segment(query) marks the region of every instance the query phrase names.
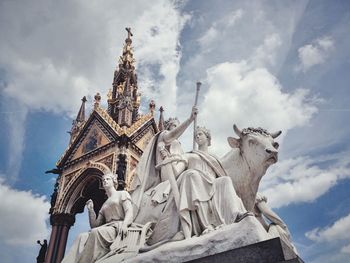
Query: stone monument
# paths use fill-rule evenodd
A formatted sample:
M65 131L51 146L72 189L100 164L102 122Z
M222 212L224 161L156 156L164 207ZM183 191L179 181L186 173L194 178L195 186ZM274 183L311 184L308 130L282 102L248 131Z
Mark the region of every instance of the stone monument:
M194 146L192 152L184 152L179 141L183 132L196 122L196 116L201 112L196 108L200 83L198 84L195 102L189 117L183 123L173 117L164 122L163 110L161 106L158 126L154 119L155 103L151 100L148 114L139 114L140 98L135 71L130 28L126 28L128 34L119 63L119 67L114 74L113 87L108 94L108 110L100 108L101 95L96 93L93 111L85 121L85 108L86 98L82 98L82 105L72 127L70 144L52 172L58 174L50 208L52 230L46 262L102 262L253 262L302 262L292 242L288 228L280 217L267 206L267 198L258 194L260 181L269 167L278 161L278 144L275 140L282 132L270 132L261 128L239 128L233 124L233 130L237 136L226 139L232 149L220 159L208 152L212 136L208 129L194 125ZM64 256L68 232L74 221L75 214L82 212L86 204L89 215L91 231L78 236L70 251Z

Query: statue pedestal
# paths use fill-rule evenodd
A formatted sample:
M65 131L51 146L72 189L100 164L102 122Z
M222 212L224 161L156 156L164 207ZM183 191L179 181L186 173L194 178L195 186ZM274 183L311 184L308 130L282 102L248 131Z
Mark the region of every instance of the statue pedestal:
M267 263L276 262L280 263L284 262L293 263L301 263L305 262L295 254L292 249L287 246L280 238L271 239L246 246L230 250L217 254L212 255L205 257L195 259L187 262L196 263L213 263L211 262L229 263L233 262L238 263Z

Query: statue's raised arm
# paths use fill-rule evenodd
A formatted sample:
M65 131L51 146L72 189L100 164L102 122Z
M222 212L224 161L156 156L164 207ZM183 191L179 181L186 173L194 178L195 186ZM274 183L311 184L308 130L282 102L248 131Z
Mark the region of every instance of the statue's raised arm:
M189 118L182 123L181 124L177 118L170 118L165 123L165 130L155 135L151 140L144 151L136 170L133 180L130 186L130 190L135 210L135 217L139 211L142 198L145 192L152 191L152 195L154 196L153 200L158 202L163 202L164 197L168 196L170 189L169 183L167 182L169 178L169 173L164 170L166 170L165 166L160 167L159 165L163 163L163 161L171 156L177 156L179 161L183 152L182 148L178 139L190 125L195 118L198 112L197 108L193 107ZM173 166L183 166L182 162L177 163L173 162ZM178 167L177 167L176 170L184 170ZM166 182L168 183L161 184L161 183ZM150 190L154 188L156 190Z

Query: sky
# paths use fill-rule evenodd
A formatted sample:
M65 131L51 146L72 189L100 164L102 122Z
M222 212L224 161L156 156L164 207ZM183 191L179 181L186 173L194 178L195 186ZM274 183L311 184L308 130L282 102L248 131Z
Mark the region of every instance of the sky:
M350 254L350 157L349 126L350 40L350 2L341 0L279 1L207 0L170 1L162 0L146 1L78 0L70 1L36 0L28 1L0 0L0 146L0 253L2 262L33 262L40 249L35 240L49 238L50 230L48 210L56 176L43 173L53 167L68 145L71 124L78 111L83 96L87 96L87 111L91 112L94 94L100 92L104 106L126 35L125 27L132 28L139 89L142 94L142 111L146 113L150 99L155 100L157 107L164 106L166 118L176 116L182 121L189 116L194 101L196 80L202 82L198 105L199 110L198 123L210 129L212 134L211 152L219 156L230 150L226 138L235 135L231 126L235 123L240 127L262 127L272 131L283 130L278 140L280 146L278 163L270 168L262 180L259 191L267 196L269 204L287 223L300 256L307 262L346 262ZM88 229L86 214L78 215L69 237L69 245L78 233ZM190 128L180 139L186 151L191 149L192 136Z

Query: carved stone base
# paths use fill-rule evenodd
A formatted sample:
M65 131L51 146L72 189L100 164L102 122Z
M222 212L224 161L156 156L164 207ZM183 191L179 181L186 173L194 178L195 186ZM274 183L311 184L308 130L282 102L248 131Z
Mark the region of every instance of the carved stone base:
M276 238L264 241L254 244L231 250L205 257L195 259L187 262L196 263L213 263L211 262L230 263L232 262L237 263L267 263L276 262L280 263L284 262L293 263L303 263L304 261L297 256L280 238Z
M148 252L141 253L128 259L124 261L130 263L143 262L184 262L218 254L238 248L263 241L269 238L265 230L255 217L249 217L244 218L241 222L225 226L219 229L198 237L194 237L185 240L166 243ZM119 257L112 257L108 260L102 262L104 263L113 263L121 261Z

